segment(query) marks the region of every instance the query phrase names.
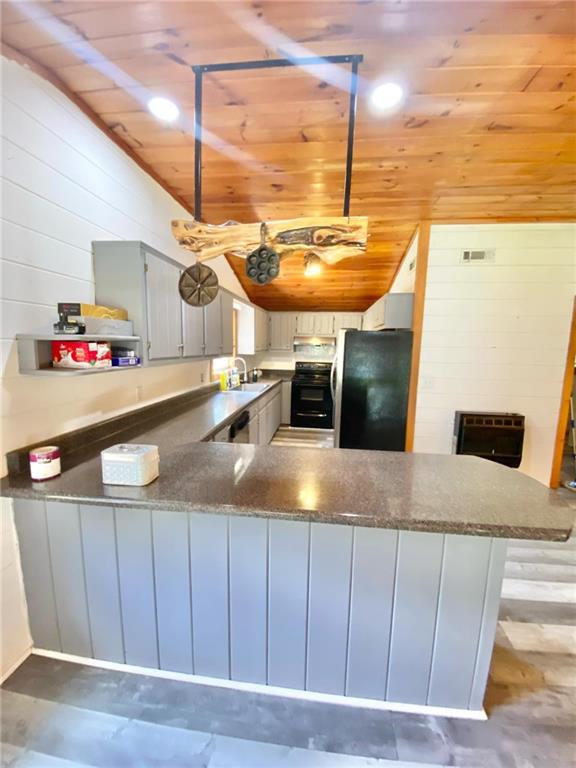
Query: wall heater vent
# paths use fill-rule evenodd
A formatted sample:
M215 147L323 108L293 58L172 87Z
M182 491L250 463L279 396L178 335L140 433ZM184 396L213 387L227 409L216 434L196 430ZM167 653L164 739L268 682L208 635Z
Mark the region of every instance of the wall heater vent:
M466 250L462 251L461 258L462 263L495 263L495 251L493 250Z

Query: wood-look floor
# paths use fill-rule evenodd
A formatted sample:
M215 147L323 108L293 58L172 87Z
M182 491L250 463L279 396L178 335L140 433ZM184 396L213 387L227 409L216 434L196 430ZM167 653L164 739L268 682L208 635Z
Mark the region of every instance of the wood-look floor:
M2 692L2 768L119 768L123 766L174 768L355 768L359 766L392 766L396 768L437 768L454 765L463 768L576 768L576 537L565 544L541 542L512 541L509 546L496 643L485 705L490 719L480 722L370 711L225 690L108 671L32 656L5 682ZM281 428L273 440L275 445L290 444L326 446L332 435ZM576 495L562 489L561 493L576 511Z
M330 448L334 447L334 430L322 430L290 427L285 425L281 425L275 434L272 441L272 445L297 447Z

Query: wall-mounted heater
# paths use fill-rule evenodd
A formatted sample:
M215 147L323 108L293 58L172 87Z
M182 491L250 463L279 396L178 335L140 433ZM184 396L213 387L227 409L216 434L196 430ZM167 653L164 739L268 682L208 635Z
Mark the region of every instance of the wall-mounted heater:
M453 453L478 456L516 469L521 463L525 424L524 416L516 413L486 412L467 412L457 411L455 415L453 446Z

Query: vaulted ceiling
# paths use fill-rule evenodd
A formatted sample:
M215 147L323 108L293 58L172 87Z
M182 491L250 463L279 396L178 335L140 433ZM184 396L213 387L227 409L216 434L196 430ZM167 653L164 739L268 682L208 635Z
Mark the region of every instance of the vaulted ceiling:
M270 309L314 309L363 310L386 290L419 220L553 220L574 217L575 41L576 5L562 0L469 2L462 0L268 0L209 2L55 2L2 3L2 41L46 68L111 128L192 212L194 188L194 75L191 65L308 55L362 54L350 214L370 216L367 254L325 268L320 277L305 278L301 256L283 260L281 276L268 286L258 288L244 278L244 261L228 257L253 302ZM232 219L242 222L342 213L347 132L349 67L338 70L325 66L213 73L204 76L203 220L214 224ZM373 84L385 79L400 81L408 92L405 103L394 114L378 115L370 110L368 96ZM158 122L145 108L150 95L168 96L179 104L184 118L172 128Z

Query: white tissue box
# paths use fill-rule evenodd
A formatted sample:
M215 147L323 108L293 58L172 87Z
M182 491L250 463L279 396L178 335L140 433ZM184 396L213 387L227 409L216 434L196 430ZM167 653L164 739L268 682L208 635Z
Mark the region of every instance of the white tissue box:
M103 484L119 485L143 486L149 484L159 476L159 456L158 447L154 445L138 444L117 444L101 452Z

